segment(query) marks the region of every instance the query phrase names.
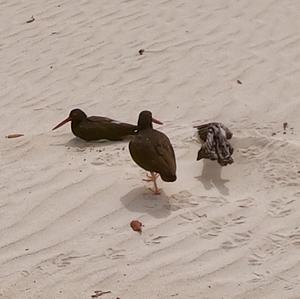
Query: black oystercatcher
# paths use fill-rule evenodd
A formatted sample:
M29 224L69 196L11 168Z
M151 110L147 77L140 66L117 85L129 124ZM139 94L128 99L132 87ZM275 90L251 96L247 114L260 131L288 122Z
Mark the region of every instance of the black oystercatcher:
M150 172L151 175L147 175L148 179L144 181L154 181L154 190L150 189L156 194L160 194L160 191L157 186L156 181L157 177L160 175L163 181L168 182L174 182L176 179L176 161L174 151L169 139L166 135L154 129L153 130L152 122L159 124L163 124L161 122L153 118L151 111L143 111L139 114L138 125L138 132L130 142L129 145L129 151L134 161L142 168Z
M106 117L94 116L87 117L87 116L81 109L75 109L70 112L69 117L60 123L55 127L51 130L55 130L70 121L71 121L71 128L74 135L88 141L104 139L115 141L121 140L125 138L126 136L135 134L137 131L137 126L126 123L123 123Z

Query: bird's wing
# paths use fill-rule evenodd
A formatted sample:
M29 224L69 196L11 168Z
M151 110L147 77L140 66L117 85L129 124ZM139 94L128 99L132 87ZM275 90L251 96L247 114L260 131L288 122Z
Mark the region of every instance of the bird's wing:
M109 118L105 117L97 116L90 116L89 118L88 116L88 120L91 122L104 123L109 123L113 122L113 120Z
M160 134L159 138L155 138L153 145L159 159L156 161L159 163L164 167L170 170L172 173L176 171L176 160L174 150L172 146L168 137L164 134L160 132L156 131L156 132L160 133Z
M108 128L122 130L123 130L125 135L125 133L132 134L136 129L137 131L137 127L138 126L123 122L122 122L112 119L106 117L96 116L92 116L88 118L89 121L94 124L96 123L101 124L106 127Z
M133 159L138 165L145 169L150 171L154 171L159 173L163 171L174 173L176 172L176 165L175 154L172 146L167 136L160 132L155 130L154 130L148 135L137 136L134 140L130 142L129 147L130 152Z

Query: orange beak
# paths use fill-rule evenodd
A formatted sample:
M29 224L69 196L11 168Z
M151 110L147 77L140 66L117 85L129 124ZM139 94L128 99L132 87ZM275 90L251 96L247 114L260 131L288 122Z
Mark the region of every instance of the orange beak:
M72 120L69 116L68 118L67 118L60 123L51 130L56 130L58 128L62 126L68 122Z
M160 121L152 117L152 122L158 124L162 125L164 124Z

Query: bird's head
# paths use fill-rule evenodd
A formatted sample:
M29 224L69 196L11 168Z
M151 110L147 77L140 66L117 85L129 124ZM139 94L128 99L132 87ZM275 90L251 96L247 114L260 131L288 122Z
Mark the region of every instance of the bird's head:
M163 123L156 119L152 117L152 112L146 110L141 112L140 111L138 122L138 126L139 130L151 128L153 127L152 123L160 124L162 125Z
M77 123L78 123L87 118L87 116L82 110L78 109L73 109L70 113L68 117L57 125L51 130L55 130L70 121Z

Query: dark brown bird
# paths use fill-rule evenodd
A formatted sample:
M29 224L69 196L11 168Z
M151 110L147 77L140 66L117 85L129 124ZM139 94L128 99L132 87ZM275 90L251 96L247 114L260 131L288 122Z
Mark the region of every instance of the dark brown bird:
M138 125L138 132L129 143L129 150L132 157L136 164L147 171L150 171L151 175L147 175L148 178L144 181L153 181L154 185L154 190L150 189L156 194L160 194L160 191L157 186L156 181L157 177L160 175L163 181L168 182L174 182L176 179L176 164L175 153L168 137L164 134L154 129L152 123L162 124L161 122L153 118L151 111L143 111L139 114Z
M78 137L87 141L105 139L113 141L123 140L127 136L131 135L136 134L137 130L137 126L126 123L123 123L106 117L94 116L87 117L87 116L81 109L75 109L70 112L69 117L64 120L51 130L55 130L70 121L71 121L71 128L74 135Z

